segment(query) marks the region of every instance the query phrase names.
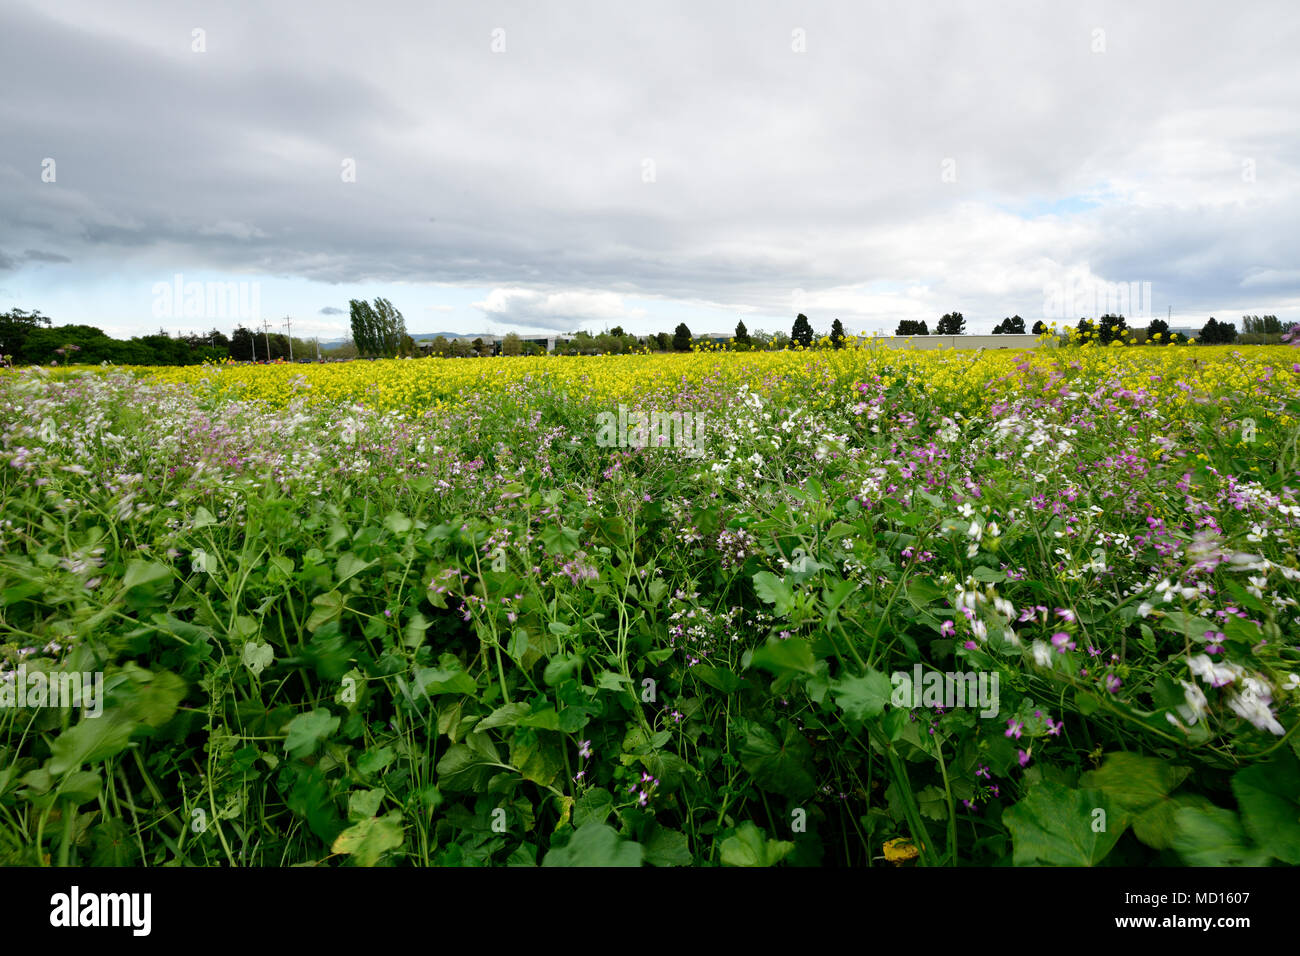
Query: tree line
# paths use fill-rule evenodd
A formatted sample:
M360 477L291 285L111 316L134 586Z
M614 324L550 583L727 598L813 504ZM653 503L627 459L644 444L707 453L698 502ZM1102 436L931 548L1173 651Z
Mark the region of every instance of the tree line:
M30 312L16 308L0 314L0 361L12 364L99 364L105 361L122 365L183 365L223 359L229 355L230 340L216 329L206 335L193 334L183 337L174 337L161 330L158 334L136 336L126 340L112 338L99 328L78 324L54 326L51 318L37 310Z
M318 349L313 341L237 326L229 337L215 328L206 334L169 335L165 332L117 340L96 327L79 324L54 326L49 316L16 308L0 315L0 364L55 364L183 365L230 359L237 361L269 361L317 357ZM546 349L512 332L498 346L479 337L471 342L439 336L426 345L418 346L407 332L403 315L385 298L376 298L373 303L351 300L352 342L318 351L324 358L385 357L424 355L458 357L542 354ZM619 327L595 334L583 331L556 338L555 353L569 355L685 351L713 343L707 338L696 338L684 321L671 333L629 334ZM749 332L742 319L724 346L737 351L827 347L843 348L848 338L839 318L834 319L828 336L818 336L806 314L797 314L790 333ZM1241 334L1235 324L1211 317L1197 333L1201 344L1259 344L1277 342L1297 328L1297 322L1281 322L1276 315L1243 316ZM1155 318L1143 329L1130 329L1124 316L1107 314L1096 321L1081 318L1074 330L1078 339L1106 344L1121 339L1161 344L1187 343L1188 338L1170 330L1167 321ZM966 325L962 312L949 312L937 320L934 335L965 335ZM900 320L895 332L898 337L932 335L925 320ZM1018 315L1004 318L993 330L993 334L1025 334L1025 321ZM1049 328L1041 320L1034 323L1031 334L1046 334Z

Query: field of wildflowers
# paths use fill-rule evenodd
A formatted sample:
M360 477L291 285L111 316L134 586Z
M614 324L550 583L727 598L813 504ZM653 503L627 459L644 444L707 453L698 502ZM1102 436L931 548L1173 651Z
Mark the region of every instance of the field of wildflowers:
M0 863L108 865L1254 865L1300 864L1300 353L1289 347L1084 347L1011 353L887 349L358 362L347 364L0 371ZM84 674L80 702L52 693Z

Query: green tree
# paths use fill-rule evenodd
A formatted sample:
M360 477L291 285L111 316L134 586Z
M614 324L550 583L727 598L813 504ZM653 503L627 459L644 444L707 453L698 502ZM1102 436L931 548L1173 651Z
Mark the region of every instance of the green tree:
M37 329L51 327L52 319L41 314L39 310L31 312L16 308L4 313L0 313L0 356L8 356L16 363L20 361L33 361L24 356L24 345L29 334Z
M905 319L900 321L894 334L897 336L908 336L929 335L927 323L923 320L917 320Z
M1128 329L1125 318L1121 315L1106 314L1101 317L1099 325L1099 333L1101 344L1107 345L1116 340L1122 339Z
M372 307L365 300L349 300L352 337L358 351L359 355L367 357L379 354L379 345L376 338L377 320Z
M844 329L840 320L837 318L833 320L830 335L831 340L835 349L841 349L844 347L845 337Z
M676 328L672 338L672 349L675 351L689 351L693 335L685 323L680 323Z
M82 325L70 325L54 327L35 327L26 333L20 360L28 364L47 364L51 362L62 364L98 364L106 360L118 364L173 364L167 361L153 361L153 352L146 351L131 357L124 348L125 343L112 339L98 328ZM130 361L137 357L142 361ZM161 356L165 360L171 356Z
M518 356L522 354L523 350L523 345L521 337L516 332L510 332L504 338L502 342L502 355L507 356Z
M1170 343L1169 328L1167 321L1156 318L1152 320L1146 328L1146 338L1148 343L1161 344L1166 344Z
M752 344L752 339L742 319L737 324L734 335L734 339L737 345L747 346Z
M240 325L232 333L229 351L230 357L238 361L254 361L254 352L253 335L250 330Z
M385 298L377 297L372 305L362 300L350 300L350 311L353 339L361 356L379 356L391 358L398 354L406 329L403 315Z
M806 349L811 347L814 336L814 333L808 318L800 312L795 319L790 336L792 346L796 344Z
M1247 334L1279 334L1283 331L1281 325L1276 315L1268 315L1262 316L1252 315L1242 317L1242 333Z
M1212 316L1199 333L1198 340L1201 344L1211 345L1216 344L1229 344L1236 340L1237 331L1234 323L1220 323Z
M951 312L941 317L936 330L936 335L960 335L965 334L965 322L961 312Z
M389 358L395 357L398 353L402 337L407 333L402 313L393 307L390 301L384 298L375 298L374 311L378 324L378 334L380 349L379 354Z

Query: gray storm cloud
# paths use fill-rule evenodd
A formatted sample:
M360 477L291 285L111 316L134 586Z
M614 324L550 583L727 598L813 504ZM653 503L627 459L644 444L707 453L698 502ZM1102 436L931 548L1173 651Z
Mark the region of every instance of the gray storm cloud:
M1300 72L1290 67L1300 16L1290 4L994 5L574 4L545 9L526 4L341 3L113 4L71 0L56 5L9 3L0 12L0 251L6 272L61 262L89 268L210 269L345 282L449 283L493 290L477 304L488 320L567 330L577 321L635 322L627 296L711 302L787 315L795 291L849 321L962 309L968 315L1035 314L1045 285L1080 269L1101 280L1151 282L1160 293L1209 307L1256 302L1279 314L1299 308ZM54 182L41 179L44 159L58 164Z

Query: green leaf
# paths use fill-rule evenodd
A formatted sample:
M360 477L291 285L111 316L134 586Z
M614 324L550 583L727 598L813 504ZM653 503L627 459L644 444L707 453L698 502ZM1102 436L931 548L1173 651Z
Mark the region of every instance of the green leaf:
M356 820L375 816L383 799L384 791L380 789L369 789L367 790L356 790L349 793L348 802L348 815L350 819Z
M1184 807L1198 807L1207 808L1213 806L1206 799L1197 795L1179 795L1172 798L1164 799L1142 811L1133 820L1132 824L1134 835L1145 844L1155 849L1164 850L1172 849L1178 833L1177 814Z
M415 693L431 696L446 694L474 695L477 690L477 684L474 678L465 671L439 668L417 668L414 673Z
M1138 813L1165 799L1190 773L1189 768L1175 766L1162 759L1126 752L1115 752L1107 755L1104 763L1099 769L1085 773L1080 779L1080 787L1101 790L1120 808Z
M744 685L744 680L727 668L700 664L690 668L689 673L701 682L718 690L725 694L733 693Z
M947 593L930 579L926 578L914 578L907 582L907 600L911 601L916 607L925 607L932 604Z
M607 824L589 822L578 828L566 845L548 851L542 862L543 867L573 867L577 866L606 867L636 867L642 864L644 850L640 843L622 840L617 832Z
M783 640L770 636L765 645L754 652L751 659L750 666L764 669L780 675L792 672L812 674L816 671L816 659L808 642L802 638L794 637Z
M77 806L95 799L99 796L101 785L101 774L97 771L74 771L65 777L58 789L59 799L70 801Z
M931 819L939 821L947 819L948 811L945 792L937 787L932 785L926 787L916 794L917 804L922 815Z
M436 766L437 782L441 789L449 791L466 791L481 792L485 790L489 779L497 770L487 757L466 744L456 744L450 748Z
M547 730L557 731L561 729L559 715L553 706L548 705L539 710L523 716L516 722L518 726ZM476 729L482 730L483 728L480 724Z
M794 842L767 840L764 832L751 821L744 821L733 834L722 841L720 848L721 862L726 866L749 867L769 867L780 861L794 849Z
M394 749L388 746L382 746L367 751L358 758L356 764L357 769L363 776L370 777L380 772L392 763L396 757Z
M341 615L345 602L343 595L337 591L332 591L325 594L318 595L312 599L313 610L306 622L306 627L308 631L313 633L325 624L335 619Z
M412 519L397 511L393 511L385 517L383 522L384 526L394 533L399 535L404 534L410 530L413 524Z
M241 657L243 663L254 676L259 676L264 669L272 664L274 660L274 650L269 644L260 644L250 641L244 645Z
M1267 851L1249 843L1237 815L1231 811L1212 806L1208 807L1185 807L1176 812L1175 819L1178 829L1173 845L1186 864L1193 866L1262 866L1268 862L1270 855Z
M891 699L892 685L889 677L882 673L869 669L866 675L849 677L831 682L830 687L837 706L852 720L863 721L881 714L884 708L884 704Z
M592 789L577 799L574 804L572 812L572 820L575 827L580 827L589 822L603 823L614 810L614 798L608 791L601 789Z
M547 663L543 673L543 680L549 686L553 686L582 668L583 660L580 655L559 655L550 659Z
M532 711L528 704L520 702L514 702L502 706L496 709L484 719L475 725L476 730L481 731L501 726L514 726L521 718L525 717Z
M596 676L596 688L605 690L618 691L629 689L632 682L630 678L612 671L605 670Z
M506 650L508 656L515 661L520 662L529 649L529 642L527 634L525 630L521 628L517 628L513 633L508 642Z
M794 594L792 586L781 577L767 571L755 573L753 580L756 594L765 603L774 605L774 609L777 615L782 616L788 614L793 604Z
M786 726L782 740L758 723L749 723L739 753L742 764L752 777L755 784L762 789L796 799L808 797L816 790L815 780L809 770L811 747L801 733L792 725Z
M171 719L185 695L186 687L185 682L171 671L148 671L132 662L121 668L127 680L114 689L113 694L133 720L145 723L150 727L160 727Z
M130 838L130 834L124 822L116 817L103 821L91 830L94 842L94 850L91 856L90 867L118 867L130 865L135 851L135 845Z
M172 579L172 570L164 564L157 562L151 562L138 559L131 559L128 563L122 582L123 589L127 591L140 586L155 584L162 581Z
M285 747L291 757L303 758L313 753L321 741L333 734L340 724L340 718L325 710L315 710L295 716L288 724Z
M1127 819L1119 808L1110 803L1103 792L1092 790L1073 790L1055 783L1041 783L1031 789L1028 795L1005 812L1002 817L1012 836L1014 866L1035 865L1092 866L1102 862L1127 827ZM1097 810L1104 811L1104 817L1097 814Z
M331 847L333 853L351 855L354 863L364 867L374 866L383 854L402 845L404 838L401 812L395 810L382 817L371 817L364 819L340 833Z
M83 717L78 723L61 734L50 745L51 755L46 765L50 774L56 777L79 769L82 765L98 763L124 750L137 724L121 710L110 710L97 717Z
M414 649L419 647L425 642L425 635L430 623L421 612L416 611L409 619L403 631L403 646Z
M652 606L656 606L662 602L663 598L667 593L669 589L667 584L663 581L656 578L651 581L648 587L648 592L649 602Z
M580 544L580 536L578 530L562 527L546 527L541 534L542 541L549 553L567 555L574 553Z
M336 564L336 576L340 584L344 583L368 567L373 562L365 561L349 550L340 555Z
M686 835L676 830L656 824L645 842L645 859L647 863L656 866L687 866L692 864L693 860Z
M1238 771L1231 780L1232 790L1237 799L1245 830L1254 841L1274 856L1291 865L1300 865L1300 771L1297 767L1297 758L1288 751L1282 751L1279 757L1266 763L1256 764Z

